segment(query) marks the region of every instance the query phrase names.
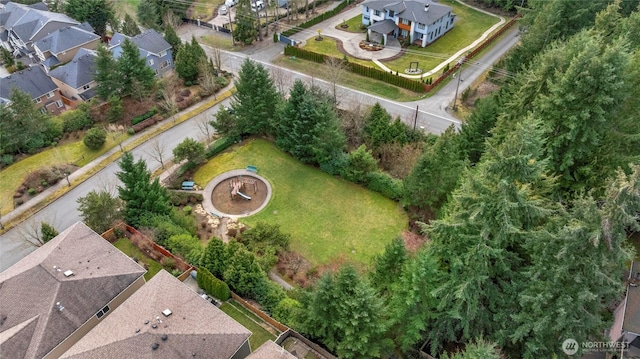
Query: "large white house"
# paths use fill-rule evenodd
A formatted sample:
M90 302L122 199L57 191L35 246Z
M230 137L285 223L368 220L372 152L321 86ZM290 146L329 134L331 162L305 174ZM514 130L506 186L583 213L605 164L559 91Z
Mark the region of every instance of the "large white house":
M362 5L362 23L368 26L369 37L374 32L381 34L386 44L388 35L403 39L408 39L410 43L415 43L423 47L433 42L453 28L455 15L451 7L429 0L407 0L403 1L367 0Z

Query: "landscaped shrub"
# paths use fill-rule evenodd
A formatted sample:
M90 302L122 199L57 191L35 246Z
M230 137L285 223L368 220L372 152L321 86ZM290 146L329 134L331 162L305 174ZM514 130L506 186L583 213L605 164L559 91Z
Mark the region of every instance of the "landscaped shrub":
M58 116L62 123L62 130L67 133L70 132L82 130L91 126L92 124L92 120L85 111L80 110L76 109L67 111Z
M320 169L325 172L332 175L337 175L341 174L348 165L349 156L346 153L340 152L335 155L328 161L320 164Z
M191 214L192 210L192 207L190 206L185 206L183 209L184 214L188 215Z
M0 156L0 163L5 166L11 165L14 161L14 159L12 155L8 154L2 154L4 155Z
M203 201L203 197L202 193L190 192L192 193L186 192L173 191L169 193L171 194L170 200L172 205L177 206L188 203L195 203ZM179 186L181 182L177 184Z
M28 194L32 196L34 196L36 193L36 189L32 188L29 188L28 190Z
M189 263L194 264L198 264L202 255L204 249L200 242L198 238L189 234L185 233L185 234L174 235L168 239L167 244L167 248L174 254L180 255L182 257Z
M141 115L137 116L132 119L132 125L135 125L153 116L158 112L156 108L154 107L145 113Z
M264 311L271 313L280 302L282 300L286 297L285 291L281 286L269 280L265 275L262 280L258 282L254 289L253 297L261 306Z
M103 129L97 128L93 128L88 130L84 138L83 143L90 149L96 150L103 146L106 140L106 133Z
M206 158L210 158L223 151L235 143L236 139L231 137L222 137L215 142L209 148L206 152Z
M343 177L348 180L357 183L365 183L368 174L377 170L377 163L370 151L367 150L365 145L361 145L360 147L349 154L348 160L348 164L343 172Z
M230 290L227 284L216 277L212 274L205 268L200 268L197 273L197 282L200 288L202 288L208 294L220 300L225 301L230 298Z
M392 178L391 176L383 172L373 172L366 175L367 187L371 190L380 193L386 197L394 200L398 200L401 198L403 189L402 182L401 180Z

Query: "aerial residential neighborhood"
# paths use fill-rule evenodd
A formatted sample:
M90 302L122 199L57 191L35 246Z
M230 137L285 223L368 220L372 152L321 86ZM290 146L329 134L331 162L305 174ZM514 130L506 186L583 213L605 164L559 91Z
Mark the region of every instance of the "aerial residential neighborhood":
M640 86L640 2L633 0L520 0L317 0L259 1L69 0L61 1L1 0L0 9L0 358L441 359L491 359L542 358L620 359L640 357L640 222L640 103L636 100Z

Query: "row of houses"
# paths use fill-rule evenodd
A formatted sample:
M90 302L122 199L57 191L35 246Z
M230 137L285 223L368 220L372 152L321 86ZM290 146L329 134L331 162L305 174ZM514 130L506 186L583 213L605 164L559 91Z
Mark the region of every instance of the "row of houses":
M42 2L30 6L9 2L0 9L0 45L28 67L0 79L0 103L8 103L11 90L15 88L31 95L34 102L41 111L58 114L81 101L86 101L95 96L93 89L96 85L94 79L96 54L95 50L100 42L100 38L88 23L80 23L65 15L48 11ZM153 69L157 77L161 77L171 72L174 67L171 45L153 29L131 38L116 32L107 44L115 59L121 55L123 42L128 38L138 47L141 57L146 59L146 65Z
M0 274L0 358L84 358L171 358L256 359L267 358L296 359L293 355L269 341L252 353L248 342L251 332L163 269L146 283L144 277L145 269L79 221Z

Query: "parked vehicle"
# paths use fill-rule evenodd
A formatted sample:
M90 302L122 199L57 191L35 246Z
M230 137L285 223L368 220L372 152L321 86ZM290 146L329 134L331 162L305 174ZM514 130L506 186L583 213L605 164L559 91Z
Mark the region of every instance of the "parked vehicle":
M218 14L221 15L227 15L229 10L229 8L225 5L221 5L218 10Z
M227 6L227 8L228 8L232 7L237 4L237 1L239 0L225 0L225 4L223 4Z
M251 8L253 12L262 10L265 6L263 1L262 0L258 0L256 1L251 3Z

